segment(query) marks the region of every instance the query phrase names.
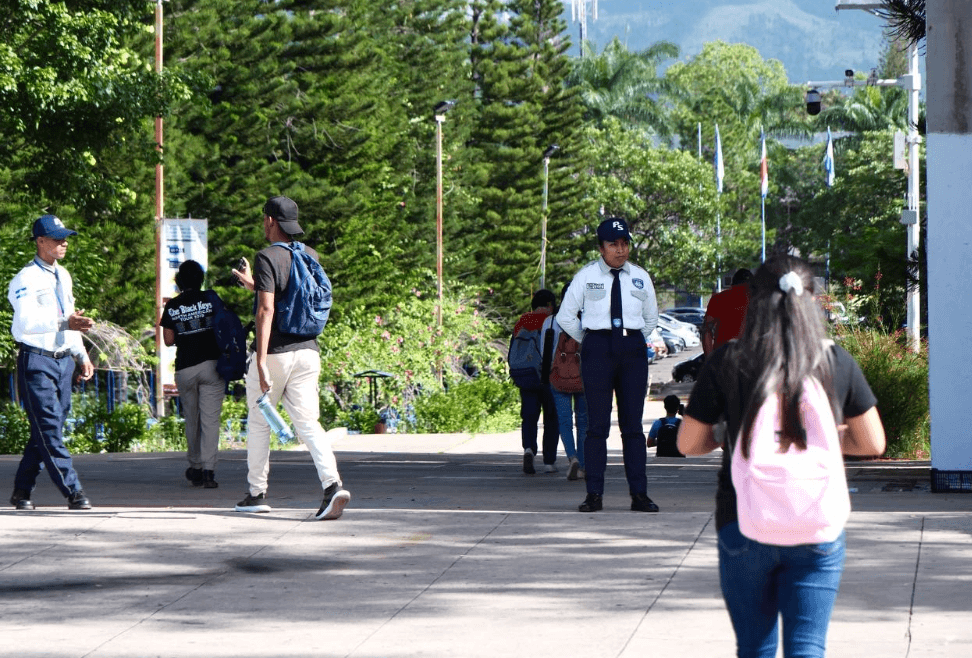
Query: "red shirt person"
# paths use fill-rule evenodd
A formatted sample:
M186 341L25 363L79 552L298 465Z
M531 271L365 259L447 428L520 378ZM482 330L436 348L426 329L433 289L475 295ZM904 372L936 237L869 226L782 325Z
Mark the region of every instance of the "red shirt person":
M701 334L703 352L707 356L727 342L741 335L749 301L749 280L752 276L751 270L741 268L734 274L730 288L713 296L708 303Z

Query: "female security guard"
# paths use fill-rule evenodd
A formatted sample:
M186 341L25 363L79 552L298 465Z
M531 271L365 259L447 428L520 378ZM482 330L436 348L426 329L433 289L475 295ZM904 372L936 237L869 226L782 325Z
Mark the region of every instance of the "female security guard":
M625 469L633 511L657 512L659 508L647 495L646 444L642 419L648 381L646 342L658 319L657 303L651 279L645 270L629 262L630 236L627 224L622 218L608 218L598 226L597 235L601 257L580 270L571 283L556 319L566 332L581 343L581 369L588 408L589 424L585 447L587 497L578 509L582 512L601 511L607 455L606 443L610 428L612 394L616 395Z

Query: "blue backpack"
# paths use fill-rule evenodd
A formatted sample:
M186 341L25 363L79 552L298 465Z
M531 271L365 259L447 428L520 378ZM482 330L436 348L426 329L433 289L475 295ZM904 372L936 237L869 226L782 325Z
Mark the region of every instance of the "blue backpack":
M246 332L237 314L227 307L217 294L210 290L210 299L214 306L213 331L220 354L217 359L216 368L221 377L228 382L241 379L245 376L247 356Z
M542 362L541 333L540 329L530 329L522 328L517 334L511 337L508 355L508 363L510 376L516 386L522 389L531 390L539 389L541 385L541 368Z
M290 243L278 242L273 244L289 249L292 255L290 278L285 295L275 303L274 321L277 329L280 333L301 337L316 338L323 330L328 320L332 302L331 284L321 265L306 252L302 243L294 241Z

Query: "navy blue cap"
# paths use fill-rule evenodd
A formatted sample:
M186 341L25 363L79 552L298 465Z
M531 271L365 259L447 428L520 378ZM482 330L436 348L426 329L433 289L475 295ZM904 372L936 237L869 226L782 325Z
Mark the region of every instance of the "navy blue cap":
M630 235L627 223L623 218L613 217L603 220L597 228L597 237L600 242L615 242L618 238L630 241Z
M58 240L66 238L70 236L77 235L76 231L66 228L61 220L57 217L53 215L48 214L40 217L33 223L32 232L32 240L41 237L46 237Z

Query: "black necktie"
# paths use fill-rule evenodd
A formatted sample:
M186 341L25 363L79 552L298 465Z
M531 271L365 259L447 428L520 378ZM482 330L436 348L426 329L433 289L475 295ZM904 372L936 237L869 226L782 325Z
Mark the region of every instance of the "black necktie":
M622 269L610 269L614 277L611 292L611 317L612 333L611 350L612 354L617 355L621 354L622 348L623 327L622 308L621 286L619 276Z

